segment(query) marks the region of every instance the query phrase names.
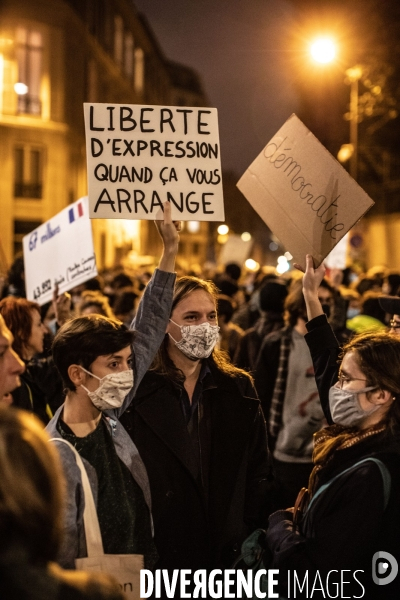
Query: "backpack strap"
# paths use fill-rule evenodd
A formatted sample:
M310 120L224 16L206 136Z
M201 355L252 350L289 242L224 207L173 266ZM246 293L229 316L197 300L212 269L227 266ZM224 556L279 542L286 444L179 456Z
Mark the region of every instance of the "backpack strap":
M376 458L372 457L367 458L363 459L337 475L320 487L313 496L307 508L307 513L316 498L322 494L332 483L338 479L343 475L354 470L359 466L367 462L373 462L379 467L381 474L383 482L384 504L384 511L386 508L389 500L391 487L391 476L389 471L385 464L380 460Z

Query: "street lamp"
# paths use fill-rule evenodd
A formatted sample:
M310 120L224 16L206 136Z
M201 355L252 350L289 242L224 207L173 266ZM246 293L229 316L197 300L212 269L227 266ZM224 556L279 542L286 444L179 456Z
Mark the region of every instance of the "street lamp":
M342 145L338 153L338 161L345 162L350 159L350 175L357 181L358 169L358 122L359 118L358 103L358 83L362 76L362 67L358 65L350 68L345 71L346 77L345 83L350 84L350 110L346 116L350 123L350 143ZM334 42L331 38L323 37L315 40L310 46L310 53L314 61L324 65L332 62L336 56L336 47Z
M352 152L350 158L350 175L357 181L358 169L358 117L359 119L358 110L358 83L362 75L362 67L357 65L346 70L347 81L350 85L350 112L349 116L350 128L350 144Z

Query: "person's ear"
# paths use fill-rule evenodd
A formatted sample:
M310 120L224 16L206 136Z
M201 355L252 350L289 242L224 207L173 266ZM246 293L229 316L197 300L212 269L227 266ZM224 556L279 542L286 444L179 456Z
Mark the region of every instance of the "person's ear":
M375 400L375 404L378 405L384 405L388 403L388 407L394 400L394 398L392 393L387 390L379 389L376 392Z
M75 386L75 387L79 387L83 383L85 382L88 376L82 369L79 365L75 364L73 364L68 367L68 371L67 372L70 379Z

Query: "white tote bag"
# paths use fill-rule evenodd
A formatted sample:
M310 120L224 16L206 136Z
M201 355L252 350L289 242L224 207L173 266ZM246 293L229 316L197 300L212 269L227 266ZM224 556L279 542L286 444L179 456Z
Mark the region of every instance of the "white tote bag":
M84 558L79 558L75 560L76 569L93 572L102 572L110 574L117 580L121 587L121 589L129 600L140 600L140 571L144 566L143 555L129 554L104 554L101 534L96 509L92 492L86 470L79 454L73 446L67 441L60 438L53 438L49 441L66 443L75 454L77 465L81 472L81 477L85 503L84 513L83 517L86 540L87 552L88 556Z

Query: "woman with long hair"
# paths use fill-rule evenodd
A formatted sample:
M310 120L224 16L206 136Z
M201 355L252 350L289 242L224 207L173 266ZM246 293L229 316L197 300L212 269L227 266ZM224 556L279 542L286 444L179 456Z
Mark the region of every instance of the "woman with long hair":
M28 412L0 406L0 598L7 600L102 600L123 600L124 596L120 591L118 584L103 574L94 575L81 572L64 571L55 564L61 541L63 526L63 507L64 489L61 477L61 467L56 451L49 442L49 438L38 419Z
M303 280L303 289L309 318L306 339L312 355L321 402L329 425L314 435L313 469L307 492L300 495L294 508L280 511L270 516L267 538L271 554L269 566L280 569L280 596L299 597L333 597L334 590L341 590L341 597L392 599L399 597L400 579L397 575L400 550L400 339L389 332L366 333L355 337L341 350L322 310L317 291L325 271L323 264L314 270L312 257L307 254L307 267ZM310 596L313 587L320 591Z
M54 411L63 403L63 388L61 379L50 356L42 357L46 328L42 322L39 304L23 298L17 298L10 296L0 301L0 312L8 328L13 335L13 349L24 361L26 368L21 377L21 386L12 392L13 406L34 412L46 425L52 417ZM58 301L58 306L69 303L68 295L61 295ZM57 314L58 319L61 324L61 315Z
M176 569L180 568L203 569L231 565L243 540L251 529L264 523L270 507L269 482L271 476L264 417L250 375L230 363L226 354L216 348L219 332L217 313L217 288L210 282L187 276L177 280L173 299L171 315L165 338L151 369L145 377L131 406L121 419L136 445L147 469L151 490L156 545L160 558L156 568Z

